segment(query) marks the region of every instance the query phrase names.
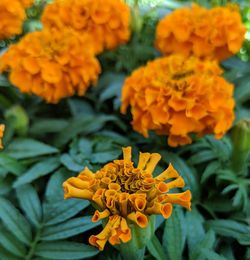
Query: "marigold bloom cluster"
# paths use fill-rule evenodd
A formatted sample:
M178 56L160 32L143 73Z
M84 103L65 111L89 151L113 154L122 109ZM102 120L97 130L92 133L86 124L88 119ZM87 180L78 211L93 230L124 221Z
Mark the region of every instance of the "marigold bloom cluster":
M60 31L51 31L45 30L41 32L35 32L25 35L20 42L10 47L6 53L0 58L0 71L6 71L10 70L10 81L19 88L22 92L35 94L43 98L48 102L53 103L57 103L61 98L71 96L75 94L83 95L87 89L89 85L95 83L101 70L99 62L94 55L94 51L88 37L80 37L74 32L68 29Z
M230 127L234 118L234 101L232 97L233 91L233 85L227 82L221 75L222 71L216 61L204 60L194 57L185 58L179 55L173 55L166 57L157 59L134 71L132 75L126 79L122 92L122 105L121 110L124 114L130 104L133 119L132 122L133 128L148 138L148 130L154 130L157 134L164 135L168 135L168 142L170 146L175 146L187 144L192 142L190 134L195 132L199 136L210 133L215 135L216 138L221 138Z
M4 134L5 126L6 125L0 124L0 149L3 149L2 139Z
M82 35L87 34L92 36L92 43L95 47L96 53L100 53L105 49L112 49L128 41L130 36L130 8L121 0L78 0L55 0L52 4L48 4L45 8L42 18L43 25L48 28L56 28L60 30L65 27L70 27L78 32Z
M160 214L165 218L170 218L172 211L172 204L178 204L190 210L191 202L191 194L189 190L181 193L168 193L171 189L184 187L184 181L170 163L168 168L156 177L154 178L152 174L157 164L161 157L158 153L140 153L139 161L137 167L134 167L131 157L131 147L123 148L123 160L115 160L107 164L95 173L86 168L76 177L72 177L63 183L65 198L78 198L90 200L97 209L94 214L92 220L94 222L107 218L107 223L102 232L97 235L92 235L89 239L90 244L97 247L102 251L107 241L113 245L128 242L131 238L131 224L137 225L141 228L145 228L148 224L150 215L155 214Z
M169 15L168 15L159 22L156 32L156 47L164 54L178 53L185 55L194 55L198 57L210 57L219 60L225 59L233 55L239 51L243 43L246 30L241 20L241 17L239 11L236 6L230 5L223 7L217 7L209 10L195 4L190 8L181 8L174 11Z
M33 0L12 0L11 2L7 0L1 0L0 3L0 15L1 19L0 24L0 40L3 39L22 33L22 27L23 23L26 18L25 8L29 7L32 4Z

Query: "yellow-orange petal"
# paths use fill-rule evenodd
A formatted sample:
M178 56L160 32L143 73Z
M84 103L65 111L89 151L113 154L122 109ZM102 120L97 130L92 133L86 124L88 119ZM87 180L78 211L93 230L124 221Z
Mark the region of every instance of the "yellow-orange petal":
M105 210L101 212L97 210L95 212L92 218L92 222L98 222L98 221L107 217L110 215L110 211L107 209L105 209Z
M147 165L145 171L148 173L152 173L154 170L157 164L160 160L161 159L161 155L157 153L152 153L150 157L150 160Z
M151 154L149 153L142 153L140 152L138 165L137 167L142 170L144 169L146 165L150 158Z
M127 148L122 148L123 152L123 156L125 163L130 163L131 162L132 152L131 153L132 149L131 147L125 147Z
M156 177L155 176L155 180L159 181L163 181L167 180L171 178L176 178L180 175L178 173L174 168L171 163L170 163L167 169Z
M4 134L5 126L6 125L0 124L0 149L3 149L2 139Z
M192 199L191 193L188 189L187 191L180 193L170 194L172 193L166 194L165 193L163 202L167 202L180 205L189 210L191 210L191 197Z
M138 211L137 212L133 212L128 215L127 218L137 224L139 227L144 228L148 225L148 219L146 215Z
M84 199L91 200L93 195L93 192L86 189L84 190L73 187L71 184L66 181L66 182L63 183L64 193L64 197L65 199L70 198L79 198Z
M166 183L168 187L169 190L176 188L180 188L184 187L185 183L183 178L180 176L178 178L168 183Z

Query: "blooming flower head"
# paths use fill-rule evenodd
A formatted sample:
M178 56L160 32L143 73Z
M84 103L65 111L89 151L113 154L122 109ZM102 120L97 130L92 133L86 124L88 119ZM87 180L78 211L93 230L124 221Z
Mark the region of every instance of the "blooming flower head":
M121 44L125 43L129 40L130 34L129 25L130 27L130 8L121 0L105 0L107 1L99 0L55 0L52 4L48 4L45 8L42 18L43 25L48 28L55 28L60 29L64 27L71 27L82 35L87 34L92 37L92 43L97 53L101 52L105 49L112 49Z
M0 149L3 149L2 139L4 134L5 126L6 125L0 124Z
M156 47L164 54L179 53L187 56L190 55L194 55L200 57L210 57L219 60L225 59L233 55L239 51L243 43L246 30L241 20L241 17L238 9L230 5L223 7L216 7L209 10L194 4L193 4L191 8L182 8L176 10L161 20L158 25L156 31Z
M208 133L215 134L216 138L221 138L230 127L234 118L234 101L232 97L233 91L233 86L220 76L222 71L216 61L204 60L194 57L185 58L179 55L172 55L167 57L157 59L134 71L132 75L126 79L122 92L122 103L121 110L124 114L130 104L133 119L132 122L133 128L148 138L148 130L154 130L157 134L164 135L168 135L168 142L170 146L176 146L191 143L190 133L195 133L201 136Z
M158 153L140 153L139 161L136 168L131 160L131 147L123 148L123 159L114 161L107 164L95 173L86 168L76 177L72 177L63 183L65 198L78 198L90 200L97 209L94 214L92 219L93 223L102 219L107 219L107 223L102 232L97 235L92 235L89 239L90 244L97 247L102 251L107 241L113 245L128 242L131 238L131 224L137 225L141 228L147 227L149 220L149 216L153 214L160 214L165 218L170 218L172 211L172 204L178 204L190 210L191 202L191 194L189 190L181 193L168 193L171 189L184 187L185 184L183 179L171 165L159 175L154 178L152 174L157 164L161 157Z
M32 4L32 0L12 0L11 2L7 0L1 0L0 3L0 15L1 19L0 24L0 40L3 39L19 34L22 32L22 27L23 23L26 18L25 8Z
M12 45L9 49L0 59L0 71L5 71L10 70L10 81L23 92L35 94L43 98L48 102L53 103L57 103L61 98L71 96L75 94L83 95L89 86L95 83L101 70L98 60L94 57L94 52L88 37L78 37L78 34L70 30L66 29L62 31L45 30L41 32L34 32L26 35L19 43Z

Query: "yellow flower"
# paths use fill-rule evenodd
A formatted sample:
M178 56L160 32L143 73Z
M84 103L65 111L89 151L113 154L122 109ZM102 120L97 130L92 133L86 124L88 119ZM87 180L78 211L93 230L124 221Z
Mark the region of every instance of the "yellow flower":
M23 92L28 93L32 93L43 98L48 102L53 103L57 103L60 99L77 94L83 96L90 84L95 84L101 70L99 62L95 57L93 48L87 36L85 37L78 37L78 34L70 30L66 29L61 31L47 30L40 32L34 32L26 35L19 43L12 45L9 49L0 59L0 71L6 71L10 70L10 81Z
M99 250L103 250L107 240L113 245L128 242L131 238L131 224L137 225L141 228L146 228L148 224L150 215L155 214L160 214L166 219L170 217L172 212L172 204L178 204L190 210L191 204L191 194L189 190L181 193L169 193L169 191L175 188L182 188L185 184L183 179L173 167L170 163L168 168L155 178L153 176L153 172L161 157L159 153L140 153L138 165L134 167L131 157L131 147L123 148L123 159L114 161L107 164L102 168L94 173L86 167L77 177L71 177L63 183L65 198L78 198L90 200L97 209L91 221L95 222L103 219L107 219L107 224L101 233L97 235L92 235L89 239L90 244L99 248Z
M233 121L234 117L233 85L229 83L220 76L222 71L216 61L205 60L201 60L195 57L185 58L179 55L172 55L167 57L157 59L134 71L132 75L126 79L122 92L122 104L121 109L122 113L126 112L128 106L130 105L133 119L132 122L133 128L148 138L148 131L153 130L160 135L168 135L168 142L170 146L176 146L191 143L190 133L195 133L201 136L208 133L215 134L216 138L221 138L230 127Z
M193 4L191 8L182 8L176 10L161 20L158 25L156 31L156 39L155 43L157 48L164 54L179 53L185 55L194 55L200 57L209 57L220 60L226 59L239 51L243 43L246 30L241 20L241 17L238 8L232 8L232 4L225 7L217 7L209 10L199 6L200 5Z
M6 125L0 124L0 149L3 149L2 139L4 134L5 126Z
M55 0L52 4L48 4L45 8L42 18L43 25L48 28L56 28L60 30L65 27L69 27L80 33L80 35L89 34L92 38L92 43L95 48L96 53L100 53L105 49L112 49L128 41L130 36L130 8L121 0L107 0L104 2L101 0L66 0Z
M29 3L30 4L31 4L32 0L12 0L11 2L7 0L1 0L0 3L0 15L1 19L0 24L0 40L3 39L22 33L22 27L23 23L26 18L25 8L27 8Z

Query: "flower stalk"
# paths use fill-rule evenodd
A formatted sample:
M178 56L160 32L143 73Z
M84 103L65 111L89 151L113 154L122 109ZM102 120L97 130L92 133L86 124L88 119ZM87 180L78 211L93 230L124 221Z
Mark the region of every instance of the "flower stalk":
M238 175L240 175L247 176L248 172L248 161L250 154L250 120L248 119L244 119L240 121L239 121L235 127L233 128L232 137L233 148L232 157L232 162L231 166L234 172Z

